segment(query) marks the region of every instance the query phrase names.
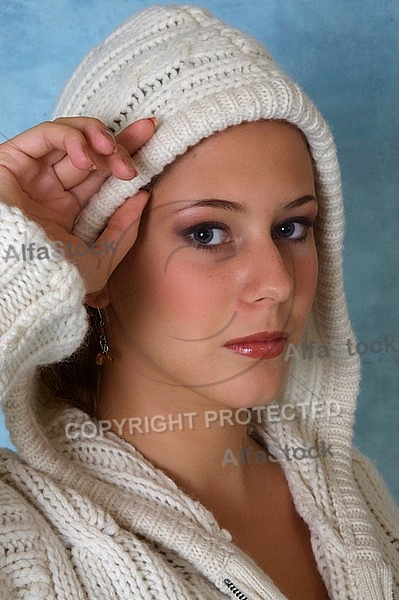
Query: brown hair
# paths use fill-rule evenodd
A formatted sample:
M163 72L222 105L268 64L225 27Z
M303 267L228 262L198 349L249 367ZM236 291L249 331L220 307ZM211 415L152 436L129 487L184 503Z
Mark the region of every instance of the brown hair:
M40 382L43 386L52 404L60 404L67 405L81 409L91 416L95 416L98 381L101 367L96 364L96 355L100 352L99 337L97 330L99 322L99 317L96 309L86 305L89 323L89 327L85 339L79 348L68 358L61 362L51 364L40 367L39 372Z

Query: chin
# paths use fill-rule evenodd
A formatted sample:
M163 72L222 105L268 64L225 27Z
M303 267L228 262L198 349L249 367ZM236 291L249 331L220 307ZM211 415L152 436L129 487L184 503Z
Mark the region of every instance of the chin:
M225 380L216 385L205 387L198 392L211 398L222 408L228 407L233 409L248 408L259 406L265 406L271 404L278 396L283 389L286 377L286 373L276 374L272 377L267 377L251 376L249 372L237 375Z

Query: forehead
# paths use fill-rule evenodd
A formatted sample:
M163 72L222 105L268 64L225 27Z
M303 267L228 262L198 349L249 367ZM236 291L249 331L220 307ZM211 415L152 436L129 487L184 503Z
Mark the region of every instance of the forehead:
M164 199L194 198L203 194L216 197L228 196L236 199L263 193L268 196L276 192L279 197L283 193L286 197L293 189L297 195L314 193L313 166L306 140L301 132L295 126L283 121L272 120L247 123L231 127L202 140L168 166L157 179L154 186L154 199L158 205Z
M261 120L252 122L245 122L235 126L231 126L208 137L204 138L193 147L189 148L185 154L177 158L169 167L183 160L185 156L201 155L215 148L226 146L242 145L242 149L245 151L258 142L270 145L286 141L297 144L305 150L308 150L308 145L304 134L294 125L286 121L280 120Z

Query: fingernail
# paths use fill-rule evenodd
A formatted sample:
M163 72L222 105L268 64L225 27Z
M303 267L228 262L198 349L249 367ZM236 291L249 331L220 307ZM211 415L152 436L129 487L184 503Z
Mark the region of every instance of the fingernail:
M83 150L85 158L86 158L89 164L89 165L88 169L93 170L97 169L96 168L95 164L92 161L92 159L89 154L86 150Z
M157 129L159 122L159 120L155 117L150 117L149 120L151 120L153 122L155 130Z
M133 161L133 159L128 155L122 154L124 155L121 155L123 162L132 170L136 171Z
M108 141L111 140L114 146L113 153L117 153L118 151L118 149L116 141L113 135L109 130L103 129L101 132L103 135Z

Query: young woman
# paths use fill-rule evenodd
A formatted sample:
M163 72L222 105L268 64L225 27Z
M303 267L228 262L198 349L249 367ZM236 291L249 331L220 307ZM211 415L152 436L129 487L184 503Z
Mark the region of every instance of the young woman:
M330 130L308 98L274 63L265 48L196 6L150 7L134 16L84 59L65 88L53 122L41 124L0 146L1 399L17 455L4 449L1 454L0 588L4 598L101 599L218 598L316 600L327 599L392 599L398 591L398 512L383 484L367 460L352 448L352 427L359 377L358 356L347 352L346 341L353 338L343 294L341 265L343 218L339 171Z

